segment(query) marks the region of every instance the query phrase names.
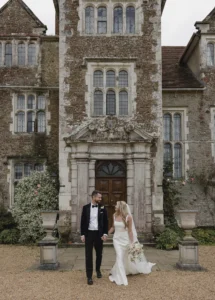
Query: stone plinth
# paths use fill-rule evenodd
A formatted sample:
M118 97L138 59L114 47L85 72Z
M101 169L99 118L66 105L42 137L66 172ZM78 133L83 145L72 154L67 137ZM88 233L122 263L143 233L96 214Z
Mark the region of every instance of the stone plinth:
M38 267L42 270L54 270L58 268L59 264L57 260L58 242L58 240L56 239L54 240L43 240L38 243L38 244L40 247L40 267Z
M199 271L203 270L203 268L199 265L198 256L198 242L194 239L192 240L186 240L179 242L179 260L176 265L177 268L182 270Z

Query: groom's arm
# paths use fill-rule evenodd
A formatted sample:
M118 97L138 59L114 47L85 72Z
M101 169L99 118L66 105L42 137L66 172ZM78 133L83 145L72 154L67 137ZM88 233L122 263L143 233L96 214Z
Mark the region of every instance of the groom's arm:
M85 212L85 207L83 206L81 218L81 236L85 236L85 226L84 226L86 221Z

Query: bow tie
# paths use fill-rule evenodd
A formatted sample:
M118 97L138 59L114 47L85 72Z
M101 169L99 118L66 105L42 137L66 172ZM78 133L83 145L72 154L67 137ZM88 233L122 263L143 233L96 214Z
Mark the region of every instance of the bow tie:
M92 208L97 207L99 206L97 205L92 205Z

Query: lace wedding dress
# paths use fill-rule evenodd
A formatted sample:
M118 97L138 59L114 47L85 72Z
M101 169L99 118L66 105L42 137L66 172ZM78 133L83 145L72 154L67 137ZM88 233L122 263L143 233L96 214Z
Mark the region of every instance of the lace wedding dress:
M139 261L131 262L128 255L129 237L127 227L125 230L125 226L123 222L114 220L115 233L114 234L113 238L113 242L116 254L116 261L111 271L110 272L111 276L110 274L109 278L111 282L115 282L118 285L128 285L127 277L126 275L132 274L132 275L141 273L145 274L149 274L150 273L152 268L155 264L148 262L147 261L144 255L143 254L142 261Z

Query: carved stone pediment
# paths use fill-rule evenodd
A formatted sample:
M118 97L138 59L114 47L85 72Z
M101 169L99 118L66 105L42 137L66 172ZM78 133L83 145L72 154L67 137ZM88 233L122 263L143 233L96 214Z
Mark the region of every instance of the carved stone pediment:
M126 141L130 142L135 141L152 142L152 140L156 139L157 135L155 131L153 132L152 128L149 126L135 122L134 120L128 119L119 118L111 116L105 118L95 119L87 123L77 126L79 125L73 127L72 133L69 137L63 138L68 146L75 142L79 142L83 141L88 142L121 142Z

